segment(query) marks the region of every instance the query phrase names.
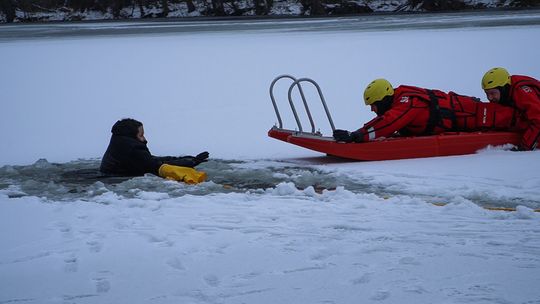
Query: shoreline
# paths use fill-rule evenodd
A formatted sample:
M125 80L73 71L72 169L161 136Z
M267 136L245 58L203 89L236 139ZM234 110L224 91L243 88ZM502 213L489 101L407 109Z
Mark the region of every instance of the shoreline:
M506 12L540 11L540 6L534 7L500 7L470 8L455 10L444 10L422 11L417 10L399 11L378 11L358 13L353 13L318 15L292 14L258 15L238 15L216 16L186 16L156 17L103 18L99 19L67 20L16 20L9 22L0 19L0 27L12 25L38 25L43 24L47 25L64 24L81 24L104 23L135 22L146 22L150 23L169 22L174 22L178 23L185 22L212 21L247 21L251 20L255 21L296 19L301 20L331 19L336 18L359 18L373 16L395 16L418 15L459 14L475 13Z
M379 13L350 16L317 17L313 16L296 16L262 17L258 16L214 17L169 18L149 19L126 19L79 21L20 23L0 24L0 43L21 40L77 37L134 35L214 33L224 32L249 31L255 33L268 30L280 32L301 32L305 31L324 32L347 31L373 31L472 28L510 26L540 26L540 9L531 10L501 9L481 11L422 13Z

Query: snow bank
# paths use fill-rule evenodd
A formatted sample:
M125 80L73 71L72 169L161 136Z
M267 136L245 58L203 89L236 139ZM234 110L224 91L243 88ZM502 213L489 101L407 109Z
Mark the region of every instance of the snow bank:
M273 303L287 301L306 303L329 301L337 303L376 302L382 300L393 303L413 302L422 303L469 301L488 303L493 301L520 302L534 301L540 295L534 287L538 282L540 245L538 235L539 215L523 208L513 213L486 211L465 200L455 201L444 207L437 207L416 198L402 196L383 199L361 194L356 195L341 188L319 194L310 189L298 190L291 184L281 184L265 193L237 193L169 198L159 193L138 192L135 198L118 197L110 193L95 197L92 202L45 202L36 197L13 198L0 197L0 237L3 249L0 253L0 302L51 303L73 301L91 303L115 302L146 303L233 303L244 302Z

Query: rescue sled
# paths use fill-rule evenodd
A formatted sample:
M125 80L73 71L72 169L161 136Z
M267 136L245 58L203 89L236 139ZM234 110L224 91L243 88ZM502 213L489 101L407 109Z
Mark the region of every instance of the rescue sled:
M506 144L518 145L522 134L510 132L452 132L431 136L395 137L361 143L349 143L337 142L330 136L323 136L319 131L315 131L315 125L301 83L310 83L316 88L332 130L335 130L334 124L319 85L311 79L307 78L298 79L289 75L280 75L271 82L269 93L279 123L268 131L268 136L289 143L329 155L348 159L369 161L382 160L390 160L472 154L488 146L498 146ZM294 130L284 128L279 110L273 92L275 84L281 79L291 79L292 83L288 90L288 101L298 128ZM292 98L292 91L297 88L303 104L306 114L311 126L311 132L304 131Z

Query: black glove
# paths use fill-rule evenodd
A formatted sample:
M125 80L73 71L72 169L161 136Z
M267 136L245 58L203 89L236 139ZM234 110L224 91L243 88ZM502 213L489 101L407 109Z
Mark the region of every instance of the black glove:
M358 143L360 143L364 141L364 134L359 130L356 131L352 132L351 131L350 136L352 141Z
M207 151L203 151L205 152L200 153L196 156L194 158L195 163L196 161L196 165L200 164L200 163L208 161L209 153Z
M333 131L333 136L336 141L346 142L348 143L352 141L351 135L349 131L345 130L337 129Z
M336 129L333 133L333 136L336 141L346 142L347 143L354 142L359 143L364 141L364 136L362 132L360 130L352 132L345 130Z

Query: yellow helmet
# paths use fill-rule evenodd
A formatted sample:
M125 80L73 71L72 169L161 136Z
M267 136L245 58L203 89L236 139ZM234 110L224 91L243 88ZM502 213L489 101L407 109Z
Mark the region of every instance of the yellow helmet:
M394 95L394 90L390 82L385 79L376 79L369 84L366 88L364 92L364 100L366 105L370 105L383 99L384 97Z
M484 75L481 82L483 90L487 90L495 88L504 86L511 83L510 75L506 69L501 67L491 68L488 72L487 71Z

